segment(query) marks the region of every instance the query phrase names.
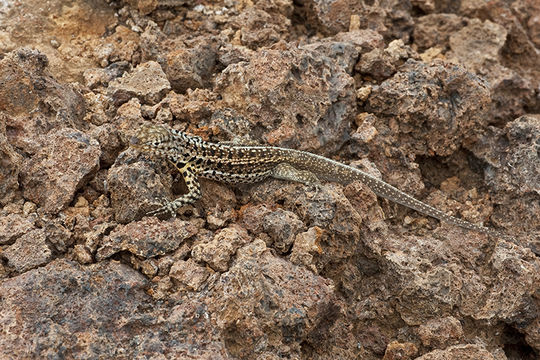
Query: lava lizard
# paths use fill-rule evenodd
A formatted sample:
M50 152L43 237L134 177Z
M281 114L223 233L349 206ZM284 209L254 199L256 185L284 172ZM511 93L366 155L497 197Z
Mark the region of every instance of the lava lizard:
M228 183L255 183L270 177L298 182L308 185L316 185L320 178L345 184L359 180L379 196L450 224L487 234L511 240L512 238L495 230L454 217L412 197L393 186L360 170L333 160L308 152L285 148L265 146L242 146L207 142L198 137L159 125L144 125L132 140L130 145L140 151L153 154L168 160L176 167L183 177L188 189L187 193L155 210L148 213L148 215L157 215L169 212L173 217L179 207L196 202L202 195L198 178L201 177Z

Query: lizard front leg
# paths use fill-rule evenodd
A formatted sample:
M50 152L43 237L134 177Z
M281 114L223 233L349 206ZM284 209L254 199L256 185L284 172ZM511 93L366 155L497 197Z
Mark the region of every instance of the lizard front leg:
M191 204L201 198L202 194L200 184L198 180L195 168L192 164L188 163L181 167L173 163L182 176L188 189L187 193L170 202L166 203L158 209L148 212L148 215L153 216L164 214L170 214L170 216L175 217L176 215L176 211L181 207L185 205Z

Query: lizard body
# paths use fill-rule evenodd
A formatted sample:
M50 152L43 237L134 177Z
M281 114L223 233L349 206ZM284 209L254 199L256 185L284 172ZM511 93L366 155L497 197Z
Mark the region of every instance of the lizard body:
M168 159L183 176L189 192L149 213L155 215L167 212L174 216L181 206L193 203L202 196L198 178L201 177L228 183L252 183L261 181L269 177L299 182L309 185L318 183L320 178L345 184L358 180L366 185L377 195L447 223L475 231L508 239L509 237L495 230L460 219L443 212L360 170L333 160L311 153L292 149L266 146L240 146L206 142L200 138L159 125L148 125L141 128L131 145L136 149Z

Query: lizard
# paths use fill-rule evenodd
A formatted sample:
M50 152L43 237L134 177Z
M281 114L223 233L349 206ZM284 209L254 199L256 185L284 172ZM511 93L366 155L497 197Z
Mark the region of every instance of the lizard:
M513 239L493 229L455 217L421 201L389 184L356 168L319 155L304 151L280 147L266 146L247 146L208 142L199 137L161 125L151 124L142 126L135 137L131 139L130 146L142 152L165 158L174 165L184 179L188 192L174 200L166 203L159 208L147 213L151 216L167 213L174 217L178 208L196 202L202 195L199 177L215 180L231 184L260 182L269 177L302 183L306 185L317 185L321 179L346 184L357 180L368 186L376 195L452 225L509 240Z

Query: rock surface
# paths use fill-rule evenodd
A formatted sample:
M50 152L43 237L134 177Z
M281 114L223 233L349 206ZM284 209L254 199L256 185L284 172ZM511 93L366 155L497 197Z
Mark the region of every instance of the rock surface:
M20 1L0 1L0 344L0 358L305 359L456 359L533 360L540 355L540 114L540 6L534 1L430 1L290 0L218 1L96 0ZM440 209L515 236L512 242L450 226L382 199L358 181L345 186L325 181L317 188L275 180L240 187L202 180L203 197L193 205L181 208L176 219L145 217L146 213L187 190L174 165L129 148L130 139L143 123L164 123L211 141L267 144L311 151L359 168Z

